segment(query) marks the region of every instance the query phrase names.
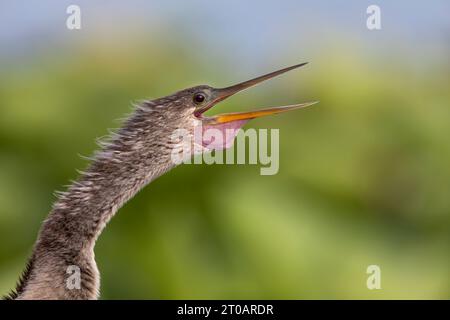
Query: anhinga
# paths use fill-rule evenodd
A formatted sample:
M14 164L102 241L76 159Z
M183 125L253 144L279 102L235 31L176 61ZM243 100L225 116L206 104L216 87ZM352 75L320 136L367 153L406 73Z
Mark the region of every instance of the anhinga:
M122 205L131 198L143 187L175 166L171 156L175 147L171 137L175 130L183 129L191 135L200 124L204 130L211 128L223 131L230 128L237 130L250 119L307 106L312 103L262 109L256 111L231 113L207 117L202 114L219 102L236 93L261 82L306 64L302 63L261 76L229 87L216 89L206 85L202 85L186 89L165 97L144 102L138 106L124 124L96 154L87 170L64 193L60 194L47 218L43 223L27 266L18 283L16 289L5 298L10 299L96 299L99 295L99 273L94 257L94 247L97 239L107 223ZM80 271L80 279L79 288L69 288L67 284L68 266L77 266ZM194 143L202 145L201 152L211 151L203 142L193 139ZM215 146L216 151L222 147Z

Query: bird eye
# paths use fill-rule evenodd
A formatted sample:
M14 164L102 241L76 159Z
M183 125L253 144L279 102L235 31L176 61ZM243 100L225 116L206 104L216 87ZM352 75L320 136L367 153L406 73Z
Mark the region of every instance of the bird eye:
M205 99L206 98L204 94L200 93L196 93L193 98L193 101L197 104L198 104L202 103Z

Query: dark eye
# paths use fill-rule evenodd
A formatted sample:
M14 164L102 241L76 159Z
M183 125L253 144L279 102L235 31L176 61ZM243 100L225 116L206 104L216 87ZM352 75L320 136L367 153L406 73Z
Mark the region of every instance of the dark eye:
M206 98L204 94L202 93L195 93L193 97L193 101L197 104L198 104L202 103L205 99Z

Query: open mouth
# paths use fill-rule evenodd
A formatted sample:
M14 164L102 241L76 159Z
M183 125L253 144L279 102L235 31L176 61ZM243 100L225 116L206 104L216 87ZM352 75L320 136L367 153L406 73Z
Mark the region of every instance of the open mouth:
M214 89L214 94L215 96L212 102L196 111L195 116L202 120L204 124L210 125L221 124L230 122L248 120L269 115L281 113L313 105L319 101L316 101L290 105L265 108L251 111L226 113L207 117L202 115L208 110L218 103L235 94L248 88L256 85L262 82L307 64L308 63L303 63L289 67L261 76L255 78L226 88Z
M249 120L261 117L285 112L313 105L319 101L283 106L269 107L251 111L225 113L212 116L203 116L204 113L218 103L233 95L250 87L294 69L298 68L308 63L303 63L292 66L234 85L225 88L213 89L213 98L210 103L200 108L195 112L195 116L202 121L204 136L202 140L203 145L210 149L221 149L230 147L239 129ZM221 132L223 139L218 139L207 134L205 139L205 132L211 129Z

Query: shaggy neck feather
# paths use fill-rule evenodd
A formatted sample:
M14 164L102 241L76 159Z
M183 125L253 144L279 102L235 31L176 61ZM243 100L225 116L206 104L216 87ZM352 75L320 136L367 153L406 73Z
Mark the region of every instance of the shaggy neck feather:
M170 155L172 147L169 138L172 130L162 125L167 122L164 113L158 111L158 105L144 104L127 120L122 128L106 143L102 143L102 149L94 157L91 165L64 193L60 193L48 217L43 224L31 258L23 276L17 287L17 292L12 294L11 298L26 299L94 299L98 297L99 285L99 275L94 258L94 244L107 223L122 205L147 184L173 167ZM79 267L81 281L78 288L68 288L69 266Z

